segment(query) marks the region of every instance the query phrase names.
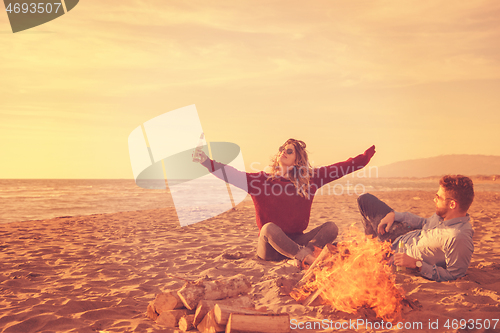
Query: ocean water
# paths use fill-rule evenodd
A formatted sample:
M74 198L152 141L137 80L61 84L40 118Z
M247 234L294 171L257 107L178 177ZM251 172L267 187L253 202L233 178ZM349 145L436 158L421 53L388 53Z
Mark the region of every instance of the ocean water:
M154 190L141 188L136 185L134 180L106 180L72 179L24 179L20 180L10 179L2 179L0 183L0 200L2 209L0 211L0 223L5 223L17 221L36 220L64 216L87 215L101 213L112 213L117 212L159 208L172 206L172 200L167 190Z
M0 183L0 223L46 219L55 217L85 215L164 208L173 206L173 201L169 189L145 189L136 185L134 180L128 179L95 180L81 179L68 180L64 179L24 179L20 180L12 179L2 179ZM361 194L367 192L409 190L437 191L438 187L436 180L389 179L357 178L348 176L322 187L316 195L324 195ZM500 183L475 183L475 191L495 191L500 192ZM214 197L214 193L210 184L201 188L194 189L203 197ZM192 190L186 182L175 186L184 186L183 192L188 193ZM199 211L201 207L192 207L193 212ZM227 193L224 199L221 195L220 200L227 200ZM214 185L221 181L216 179ZM245 200L251 200L248 196Z

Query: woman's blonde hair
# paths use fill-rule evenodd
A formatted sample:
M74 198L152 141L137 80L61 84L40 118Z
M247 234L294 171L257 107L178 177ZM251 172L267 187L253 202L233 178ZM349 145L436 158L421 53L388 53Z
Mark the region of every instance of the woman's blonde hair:
M313 175L313 169L309 162L308 155L305 142L291 138L280 146L280 151L290 144L294 146L296 155L295 164L292 171L288 173L289 178L297 189L297 193L301 196L309 199L309 195L310 179ZM268 179L274 179L277 177L280 170L279 161L280 152L279 152L273 156Z

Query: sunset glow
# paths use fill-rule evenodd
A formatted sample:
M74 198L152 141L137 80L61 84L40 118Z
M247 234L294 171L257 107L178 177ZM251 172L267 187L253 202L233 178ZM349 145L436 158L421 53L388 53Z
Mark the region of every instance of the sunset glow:
M370 165L383 165L403 160L450 154L473 154L500 155L498 132L500 121L500 43L500 3L496 1L385 1L381 2L361 1L237 1L107 1L85 0L66 15L40 26L13 35L6 14L0 14L0 139L2 143L0 178L133 178L126 139L132 130L149 119L184 106L195 104L208 141L224 141L236 143L241 147L247 171L252 171L251 165L262 170L283 142L291 137L306 141L314 165L325 165L357 155L375 143L377 151Z

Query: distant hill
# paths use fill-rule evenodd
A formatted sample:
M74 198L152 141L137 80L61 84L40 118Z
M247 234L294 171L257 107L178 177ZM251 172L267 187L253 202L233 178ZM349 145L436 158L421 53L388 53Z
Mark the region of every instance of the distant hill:
M439 176L447 174L461 174L469 176L482 175L500 175L500 156L482 155L443 155L435 157L402 161L379 167L378 170L379 177L424 177Z

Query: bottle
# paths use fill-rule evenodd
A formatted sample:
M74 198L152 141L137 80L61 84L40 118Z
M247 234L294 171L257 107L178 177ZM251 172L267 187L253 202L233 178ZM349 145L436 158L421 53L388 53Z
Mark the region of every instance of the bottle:
M199 139L198 144L194 152L193 153L193 162L200 163L201 161L201 157L198 151L204 146L204 133L202 132Z
M406 252L406 248L405 243L404 244L401 240L398 244L398 253L404 253ZM396 266L396 271L406 271L406 267L402 266Z

